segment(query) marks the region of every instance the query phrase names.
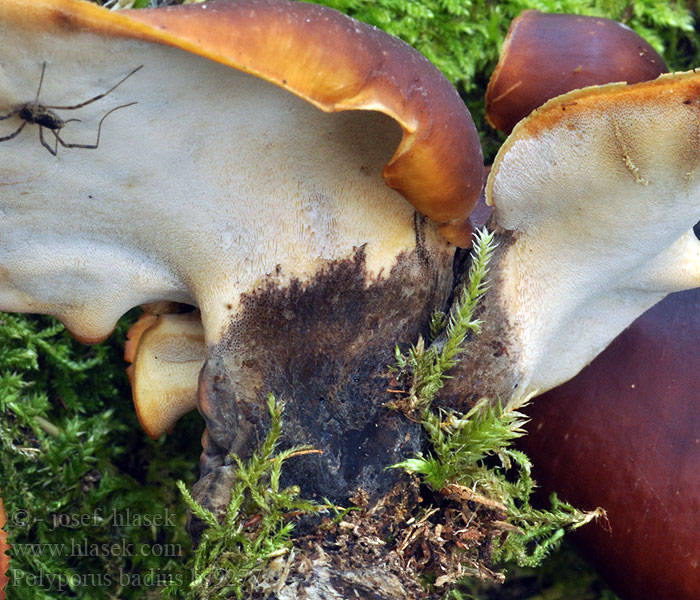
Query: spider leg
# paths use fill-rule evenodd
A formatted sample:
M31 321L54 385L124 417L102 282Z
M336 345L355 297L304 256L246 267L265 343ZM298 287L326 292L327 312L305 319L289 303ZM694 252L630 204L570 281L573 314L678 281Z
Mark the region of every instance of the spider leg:
M2 142L10 140L16 137L23 129L26 125L28 121L23 121L22 123L17 130L13 133L9 135L4 137L0 137L0 142Z
M54 144L56 145L52 149L44 139L43 134L44 127L39 126L39 135L41 144L54 156L57 156L57 149L58 143ZM55 130L51 130L51 131L57 139L60 139L57 134Z
M112 87L108 90L81 103L70 106L56 106L44 105L44 108L59 110L73 110L81 108L94 102L108 95L130 77L142 68L144 65L140 65L129 73Z
M114 108L105 113L99 122L98 126L96 142L93 144L86 144L68 143L63 140L56 131L52 130L52 132L57 140L63 147L68 148L97 149L99 145L102 124L107 117L112 113L120 109L137 104L137 102L132 102L127 104L121 105Z
M46 61L44 61L42 66L42 70L40 78L40 80L35 99L34 106L36 107L38 104L38 100L41 89L43 82L46 66Z
M8 119L14 116L19 113L22 108L21 106L5 115L0 115L0 120L3 120Z

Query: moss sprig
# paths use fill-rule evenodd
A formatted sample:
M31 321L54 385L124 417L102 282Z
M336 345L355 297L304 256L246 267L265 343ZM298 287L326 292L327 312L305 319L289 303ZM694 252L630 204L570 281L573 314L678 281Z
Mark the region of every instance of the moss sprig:
M526 434L524 426L529 419L524 414L484 399L463 416L452 413L424 411L422 423L428 435L431 450L428 455L412 458L395 465L411 473L419 474L432 489L453 499L458 498L501 510L509 527L505 532L498 530L499 541L493 541L492 558L494 563L513 562L522 567L536 567L552 551L558 547L566 529L575 529L606 514L599 508L589 512L581 511L551 495L549 510L535 509L530 502L536 484L531 475L531 462L524 453L512 447L514 441Z
M404 373L409 372L408 408L418 412L429 443L429 450L426 454L407 459L392 466L420 476L439 497L438 506L447 502L452 508L445 511L447 516L457 503L459 519L471 512L474 516L473 526L483 540L478 550L457 539L453 553L458 564L470 566L452 567L455 580L460 573L486 573L492 578L491 563L515 562L519 566L536 567L560 542L566 529L574 529L605 515L601 508L585 513L552 495L549 510L535 509L529 501L536 485L531 476L531 462L525 454L513 447L513 442L527 433L524 428L529 418L514 406L484 397L465 414L431 409L432 401L457 361L469 334L478 335L481 323L474 316L478 303L488 288L488 264L495 247L492 235L483 230L476 233L468 277L449 316L434 315L429 329L434 340L428 348L422 338L404 355L396 349L397 368ZM471 517L466 523L442 523L450 530L463 529L473 523ZM491 560L485 562L475 556L490 555ZM444 575L438 579L450 579Z
M396 369L410 373L410 384L406 401L401 408L406 412L420 412L430 404L449 376L447 372L456 364L464 343L470 333L476 334L480 331L481 321L474 318L474 313L479 300L488 289L487 266L496 245L493 238L493 233L485 229L475 232L471 264L467 280L462 287L458 300L448 316L436 311L432 316L430 325L431 345L427 346L422 335L404 356L397 344L395 348Z
M289 552L292 548L291 533L294 527L293 517L324 510L323 506L299 497L299 487L294 485L280 490L280 478L284 463L292 457L316 451L308 446L296 446L276 452L282 426L282 406L270 393L267 403L270 420L270 428L260 448L245 462L235 455L230 455L237 468L231 488L231 498L221 522L206 508L198 504L187 490L183 481L177 484L185 502L194 515L207 525L193 558L192 577L187 596L191 598L226 599L233 597L242 598L256 582L256 577L265 571L270 561ZM174 586L168 593L177 591Z

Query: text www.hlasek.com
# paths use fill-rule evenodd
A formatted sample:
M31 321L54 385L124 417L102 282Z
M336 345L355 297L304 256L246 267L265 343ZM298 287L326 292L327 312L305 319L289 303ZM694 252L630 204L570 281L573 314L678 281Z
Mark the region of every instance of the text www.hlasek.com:
M110 543L94 543L87 538L75 539L60 543L12 543L11 555L16 559L27 558L29 563L40 568L31 572L13 566L12 561L6 574L9 586L40 587L47 591L62 592L81 587L157 587L173 584L182 585L183 575L166 572L159 572L153 569L147 572L131 572L128 568L111 571L88 573L55 572L51 570L52 558L68 558L70 562L88 558L106 559L108 563L123 563L128 565L133 557L154 557L169 559L182 557L185 553L180 544L150 543L133 543L124 538ZM175 526L175 515L171 513L150 515L115 511L105 515L100 508L89 514L51 514L47 518L34 515L20 507L9 515L9 520L16 529L30 528L37 522L44 522L52 532L58 529L76 530L82 527L108 525L118 530L123 527L143 527L160 529Z
M118 573L53 573L42 570L30 574L22 569L10 568L7 574L10 586L39 586L47 590L60 592L78 587L111 587L115 585L122 587L153 587L171 584L182 584L182 575L178 574L164 573L151 570L145 573L133 573L120 569ZM137 545L124 541L105 544L90 543L86 540L80 542L73 540L69 543L36 543L14 544L11 550L16 557L27 556L48 558L53 557L123 557L144 556L177 557L184 555L180 544L145 544Z

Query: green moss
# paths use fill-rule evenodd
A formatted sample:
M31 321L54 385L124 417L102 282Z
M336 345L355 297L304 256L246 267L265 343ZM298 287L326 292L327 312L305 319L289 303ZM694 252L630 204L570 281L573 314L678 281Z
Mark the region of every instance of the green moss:
M524 427L528 417L517 411L521 406L502 405L496 400L483 399L466 414L432 410L431 403L458 357L468 331L478 336L480 323L472 318L478 302L488 286L487 275L489 260L494 248L493 235L483 230L475 234L470 271L460 296L448 318L437 316L430 325L435 342L426 349L422 339L404 356L396 349L399 380L410 380L406 401L399 406L404 412L419 415L429 441L428 454L405 460L393 466L417 475L436 493L436 507L442 507L446 499L459 505L458 516L471 513L469 523L484 539L478 546L470 547L464 543L454 545L454 560L469 566L476 574L491 577L491 565L512 562L521 567L535 567L560 544L566 529L574 529L605 515L602 509L583 513L552 495L549 509L536 509L529 503L536 484L530 475L532 465L526 455L513 447L513 441L526 434ZM477 504L488 509L480 512L476 509ZM490 555L489 561L480 559L485 554ZM452 529L465 529L461 523ZM443 322L444 332L437 332Z
M455 307L449 316L439 312L433 313L430 324L431 344L428 348L421 336L405 356L397 345L395 349L396 369L410 376L410 382L407 397L399 407L405 413L421 413L423 409L429 406L435 396L442 387L447 376L447 371L457 364L464 342L469 334L479 334L481 322L473 317L477 304L487 289L486 268L495 247L492 233L482 230L474 235L473 259L466 283L463 287Z
M462 581L450 600L617 600L617 596L604 585L594 571L565 541L562 548L545 559L539 568L520 568L513 565L508 565L506 581L501 585L495 585L473 578Z
M197 421L188 420L194 444L180 444L181 437L154 442L145 437L135 418L121 357L124 335L131 318L124 319L109 342L91 348L73 341L61 325L48 318L0 314L0 487L8 516L9 541L12 546L7 599L30 600L54 598L142 598L155 594L162 583L185 576L180 572L182 561L190 552L190 543L183 529L185 509L172 483L177 477L192 480L198 452L196 442L202 427Z
M282 407L270 394L267 404L271 422L270 429L260 448L245 462L235 455L231 455L236 471L231 489L231 498L221 522L207 509L196 503L183 482L178 482L178 487L193 514L207 525L192 560L192 579L185 592L188 598L203 598L214 600L249 597L259 583L270 561L289 552L292 547L291 535L297 516L318 512L324 507L299 498L299 487L295 485L281 489L279 483L283 465L291 457L316 451L307 446L296 446L277 453L276 449L282 426ZM178 594L183 587L173 584L167 591L168 595Z
M488 78L497 59L499 50L511 20L527 8L546 12L570 13L606 17L623 22L643 36L661 55L665 54L676 68L688 68L690 57L677 53L678 40L686 40L695 51L693 64L697 63L698 49L693 30L693 16L688 7L682 3L651 0L519 0L324 0L318 3L327 5L358 19L376 26L402 39L420 51L453 82L463 85L468 90L480 86L480 79Z

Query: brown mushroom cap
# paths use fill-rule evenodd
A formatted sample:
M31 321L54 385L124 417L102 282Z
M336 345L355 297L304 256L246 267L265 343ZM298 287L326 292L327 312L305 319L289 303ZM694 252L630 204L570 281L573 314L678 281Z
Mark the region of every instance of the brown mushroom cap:
M44 0L20 5L11 4L0 11L3 19L13 19L35 28L38 21L45 29L72 28L91 30L99 35L131 37L173 46L257 76L286 89L327 112L350 110L373 110L387 114L398 122L403 130L403 137L394 155L384 168L383 175L387 184L401 193L420 212L436 222L447 239L456 245L470 246L471 231L467 217L477 199L482 183L481 149L475 126L457 92L425 58L402 41L331 9L306 3L281 0L247 0L111 13L94 5L72 0Z
M187 313L155 315L145 314L128 330L124 359L133 363L127 368L134 404L139 421L148 435L156 439L163 433L171 430L177 420L184 414L196 408L198 376L206 357L203 330L199 311Z
M147 329L157 322L159 316L147 313L143 313L137 320L127 331L123 358L129 363L133 363L141 338ZM127 373L131 379L133 370L131 367L127 367Z
M618 594L627 599L696 600L700 584L700 495L700 289L671 295L636 320L595 361L572 380L536 399L526 411L532 418L528 436L520 443L536 464L532 474L541 488L543 500L554 489L559 496L584 509L602 505L607 511L610 527L590 526L575 532L575 537Z
M603 18L564 14L548 14L528 9L511 23L498 63L488 84L486 95L486 119L496 129L509 133L518 121L549 99L572 90L594 85L616 82L636 83L653 79L668 71L664 61L648 43L631 29L617 22Z

